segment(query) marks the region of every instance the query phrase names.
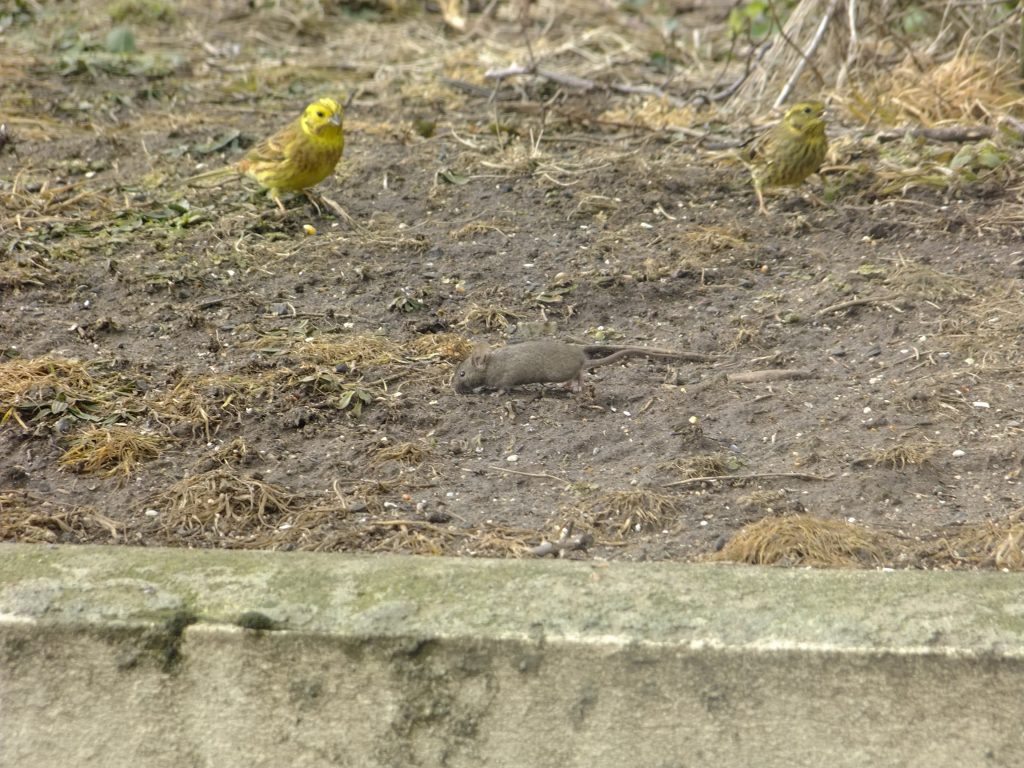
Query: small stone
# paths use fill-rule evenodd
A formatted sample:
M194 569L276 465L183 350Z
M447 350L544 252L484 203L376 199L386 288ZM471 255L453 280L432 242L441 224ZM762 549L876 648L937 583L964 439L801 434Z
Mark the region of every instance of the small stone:
M507 462L514 463L518 461L520 457L516 454L512 454L508 456L507 455L506 460Z
M957 449L952 452L952 456L955 458L959 458L965 456L965 451L964 451L960 449Z

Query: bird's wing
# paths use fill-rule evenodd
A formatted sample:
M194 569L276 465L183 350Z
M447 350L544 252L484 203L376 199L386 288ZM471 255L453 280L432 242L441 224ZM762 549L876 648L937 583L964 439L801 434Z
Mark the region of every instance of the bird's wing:
M279 164L287 160L287 149L295 140L297 125L290 125L251 148L238 164L239 169L244 172L256 166L271 164Z

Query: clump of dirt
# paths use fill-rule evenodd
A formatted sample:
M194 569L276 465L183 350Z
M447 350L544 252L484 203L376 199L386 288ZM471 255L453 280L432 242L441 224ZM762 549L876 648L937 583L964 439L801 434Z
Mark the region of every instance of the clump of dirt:
M1024 262L1020 247L1024 106L1009 75L1017 60L1018 24L996 6L971 6L947 20L966 44L928 61L906 54L928 33L878 18L862 30L856 58L840 25L831 25L806 70L779 46L760 56L779 19L760 18L757 8L682 7L678 4L490 3L482 8L397 2L166 3L161 0L92 0L75 4L16 3L0 14L0 467L0 539L14 541L628 559L705 559L860 567L1021 569L1024 413L1019 394L1024 351ZM283 213L246 179L202 189L184 181L198 171L232 162L322 93L345 94L347 146L337 174L314 189L344 209L290 197ZM712 362L634 360L593 370L582 394L537 385L503 393L457 395L449 378L473 346L551 336L584 343L639 344L699 353ZM828 99L831 153L818 179L770 195L770 216L758 216L749 177L734 150L776 116L769 105L785 87L789 96ZM790 34L806 51L820 15L809 0L792 10Z

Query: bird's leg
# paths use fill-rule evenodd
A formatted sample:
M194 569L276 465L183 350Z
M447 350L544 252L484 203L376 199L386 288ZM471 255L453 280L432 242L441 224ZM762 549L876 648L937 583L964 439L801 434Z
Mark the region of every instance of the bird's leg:
M277 190L271 189L268 194L274 201L282 214L286 213L286 209L283 203Z
M754 184L755 191L758 201L758 212L763 215L768 215L768 211L764 201L763 191L760 183L755 182L755 186Z
M313 206L316 210L318 216L322 216L322 212L316 196L309 190L304 190L304 193L309 201Z

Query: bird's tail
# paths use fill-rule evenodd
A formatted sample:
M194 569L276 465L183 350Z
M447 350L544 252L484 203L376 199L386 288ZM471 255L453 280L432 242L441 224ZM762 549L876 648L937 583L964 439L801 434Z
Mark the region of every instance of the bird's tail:
M229 165L186 178L183 182L189 185L196 185L196 182L220 181L237 176L241 173L234 165ZM204 183L197 186L209 186Z

